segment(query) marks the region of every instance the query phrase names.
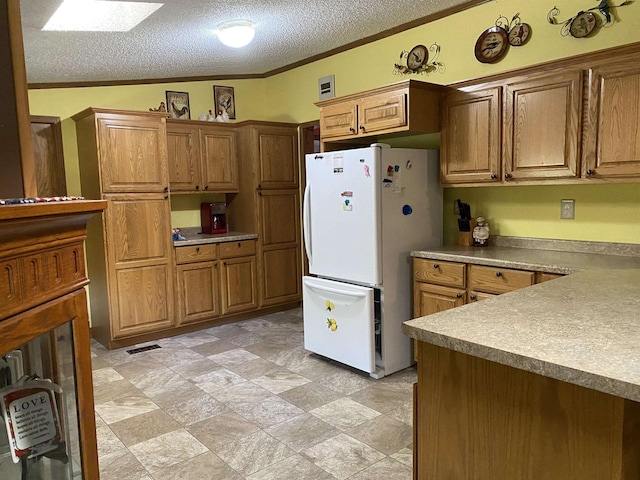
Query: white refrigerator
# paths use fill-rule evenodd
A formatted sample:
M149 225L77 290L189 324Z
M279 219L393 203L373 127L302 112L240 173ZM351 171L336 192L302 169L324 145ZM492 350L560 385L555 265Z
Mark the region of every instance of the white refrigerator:
M386 145L374 144L370 147L306 155L306 184L303 203L304 244L308 259L310 276L303 277L304 344L306 349L368 373L376 379L412 365L411 341L401 332L401 324L412 317L411 293L412 285L410 251L442 245L442 190L439 185L438 151L432 150L390 148Z

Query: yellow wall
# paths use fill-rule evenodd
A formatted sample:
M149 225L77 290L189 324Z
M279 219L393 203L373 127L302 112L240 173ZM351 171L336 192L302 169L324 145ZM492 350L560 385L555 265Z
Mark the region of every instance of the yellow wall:
M601 30L590 38L578 39L560 36L560 27L546 23L547 12L554 3L528 0L496 0L448 17L263 80L242 80L217 82L235 87L238 120L251 119L302 122L318 119L318 109L312 104L318 100L317 78L335 73L337 96L373 88L407 78L393 75L393 65L401 51L417 44L431 45L435 41L441 46L440 60L445 64L446 71L412 78L444 84L480 77L564 57L578 55L619 45L640 41L640 1L618 9L619 22ZM639 184L610 186L497 187L445 189L445 240L453 243L455 236L455 218L452 214L452 199L459 198L472 205L474 215L481 214L490 219L492 234L640 243L639 216L636 212L640 211ZM191 82L175 84L30 91L30 105L32 114L57 115L64 119L88 106L146 109L163 101L165 90L189 91L193 117L212 106L212 82ZM474 59L473 48L478 35L493 24L500 14L511 18L516 12L533 28L533 35L525 46L511 49L501 61L491 65L481 64ZM65 157L70 194L78 193L78 163L73 120L63 120ZM560 19L565 19L586 8L597 5L597 0L557 0L555 4L560 8ZM559 220L559 205L562 198L576 198L576 221ZM185 200L179 200L181 214L173 214L174 222L194 221L196 200L184 208ZM431 137L425 144L434 144Z

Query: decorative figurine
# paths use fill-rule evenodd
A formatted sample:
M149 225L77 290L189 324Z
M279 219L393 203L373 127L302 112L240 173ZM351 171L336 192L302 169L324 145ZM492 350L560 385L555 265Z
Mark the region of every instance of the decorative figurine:
M166 109L165 102L161 102L158 108L157 109L151 108L149 108L149 111L156 112L164 112L168 111Z
M473 237L475 246L488 246L489 232L489 226L483 217L478 217L476 226L473 230Z
M218 114L215 119L215 121L220 122L229 122L230 120L230 118L226 110L219 110Z

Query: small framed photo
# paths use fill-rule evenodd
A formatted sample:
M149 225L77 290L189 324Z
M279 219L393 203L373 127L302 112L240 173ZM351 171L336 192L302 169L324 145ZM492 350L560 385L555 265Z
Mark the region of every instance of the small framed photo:
M218 86L213 86L214 99L214 103L216 110L216 114L225 117L225 112L229 119L236 119L236 113L234 93L234 87Z
M185 92L166 91L166 105L167 111L170 115L170 118L181 119L190 119L189 93Z

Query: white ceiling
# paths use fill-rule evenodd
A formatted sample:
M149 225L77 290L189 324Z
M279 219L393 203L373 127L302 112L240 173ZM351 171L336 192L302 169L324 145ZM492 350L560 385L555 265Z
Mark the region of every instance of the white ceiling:
M466 4L469 0L180 0L164 0L164 6L129 32L45 32L41 29L63 0L20 0L27 75L29 84L107 82L133 80L254 75L261 75L444 10ZM221 21L247 19L256 25L256 37L249 46L239 49L223 46L213 32Z

